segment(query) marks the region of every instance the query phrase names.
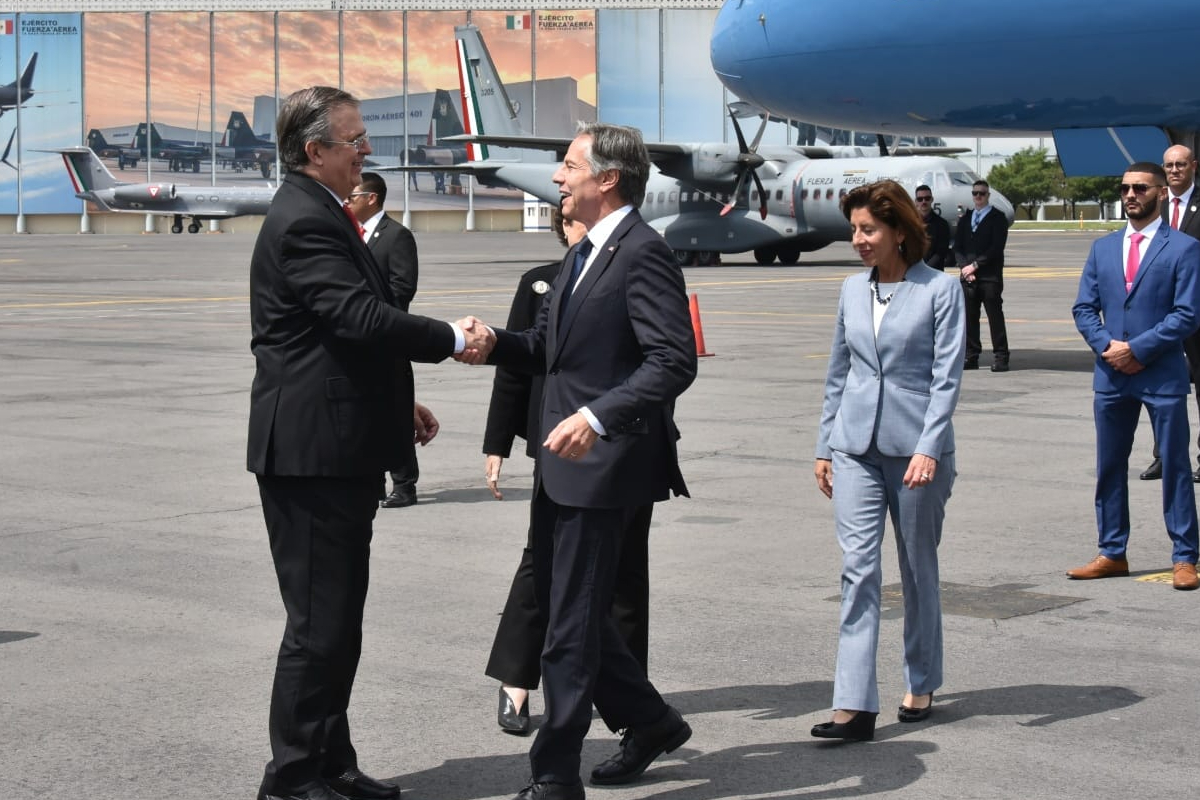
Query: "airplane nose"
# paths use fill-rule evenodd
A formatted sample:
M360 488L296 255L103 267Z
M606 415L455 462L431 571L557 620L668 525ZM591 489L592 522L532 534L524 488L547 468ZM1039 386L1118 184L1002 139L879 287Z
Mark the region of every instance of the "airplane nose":
M750 16L744 0L727 0L719 11L715 21L710 43L710 58L713 69L723 84L731 91L741 97L744 89L744 70L746 57L752 54L746 32L749 25L757 26Z

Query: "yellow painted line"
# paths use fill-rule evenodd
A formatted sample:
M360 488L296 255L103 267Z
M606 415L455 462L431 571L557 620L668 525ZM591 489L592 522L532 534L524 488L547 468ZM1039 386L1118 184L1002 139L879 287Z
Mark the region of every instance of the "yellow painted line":
M1159 573L1154 573L1135 577L1134 580L1139 582L1162 583L1173 583L1173 572L1163 572Z

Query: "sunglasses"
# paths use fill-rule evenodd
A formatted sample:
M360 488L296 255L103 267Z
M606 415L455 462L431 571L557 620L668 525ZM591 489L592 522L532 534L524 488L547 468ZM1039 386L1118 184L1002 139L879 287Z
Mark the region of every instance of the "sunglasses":
M981 197L986 196L990 193L987 191L980 191L972 190L972 196Z
M1152 189L1162 188L1160 185L1148 185L1143 183L1129 184L1123 183L1119 185L1119 192L1122 196L1132 191L1135 195L1142 196Z
M919 196L915 198L916 202L931 202L933 198L930 196Z

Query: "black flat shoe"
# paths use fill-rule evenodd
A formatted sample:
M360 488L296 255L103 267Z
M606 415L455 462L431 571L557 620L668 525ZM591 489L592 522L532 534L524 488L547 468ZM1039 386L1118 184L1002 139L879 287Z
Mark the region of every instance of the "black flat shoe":
M873 712L858 711L852 719L844 723L828 722L814 725L810 732L811 736L819 738L838 739L853 741L868 741L873 740L877 713Z
M502 685L499 691L499 705L497 721L499 726L504 732L525 737L530 731L529 705L528 697L520 709L516 708L515 704Z
M922 721L926 719L931 715L933 703L933 693L931 693L929 703L926 707L920 708L912 708L901 704L898 708L897 718L900 723L914 723Z

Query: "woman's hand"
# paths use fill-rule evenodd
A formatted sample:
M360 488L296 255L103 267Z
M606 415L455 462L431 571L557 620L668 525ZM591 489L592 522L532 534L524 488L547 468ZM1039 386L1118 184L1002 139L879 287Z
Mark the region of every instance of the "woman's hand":
M903 480L903 484L908 488L913 489L931 484L937 469L937 461L929 456L918 453L913 455Z
M833 473L831 460L827 459L815 459L814 472L819 490L828 498L832 498L833 486Z

